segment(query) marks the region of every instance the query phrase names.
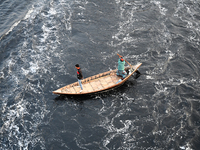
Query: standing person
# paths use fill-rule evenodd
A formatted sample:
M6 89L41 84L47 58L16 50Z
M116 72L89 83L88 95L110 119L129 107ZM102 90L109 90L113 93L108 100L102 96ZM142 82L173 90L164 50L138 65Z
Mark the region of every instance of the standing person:
M117 83L121 82L126 76L127 74L125 70L124 71L125 66L124 68L125 64L125 61L121 55L119 55L118 64L118 66L117 75L122 77Z
M80 64L76 64L75 66L77 70L77 76L79 84L81 88L80 92L82 92L83 88L82 86L81 79L83 79L83 77L81 69L79 65Z

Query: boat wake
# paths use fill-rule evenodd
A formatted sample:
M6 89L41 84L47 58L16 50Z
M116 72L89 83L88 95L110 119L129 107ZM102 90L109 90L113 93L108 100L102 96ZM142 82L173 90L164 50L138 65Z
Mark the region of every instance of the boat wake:
M70 0L44 0L31 3L27 5L17 0L13 2L0 2L0 7L3 15L1 23L6 20L0 30L0 55L0 105L1 111L0 125L1 140L0 149L142 149L183 149L191 150L199 148L199 121L200 115L199 90L199 40L199 2L190 0L174 2L154 0L148 1L143 0L139 1L124 0L106 1ZM122 54L131 64L142 63L140 78L131 78L122 86L109 92L96 95L92 97L56 97L52 94L53 90L76 81L74 64L80 63L85 78L103 72L116 69L118 57L117 53ZM7 9L11 11L11 17L7 19ZM15 19L12 15L16 13L20 14ZM15 2L19 5L11 5ZM14 12L20 8L21 11ZM11 8L15 8L12 13ZM14 20L7 25L10 20Z

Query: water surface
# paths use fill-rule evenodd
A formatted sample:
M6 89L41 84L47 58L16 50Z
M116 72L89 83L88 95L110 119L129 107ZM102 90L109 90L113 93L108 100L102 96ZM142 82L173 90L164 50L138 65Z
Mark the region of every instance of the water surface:
M112 149L125 150L134 149L143 150L168 149L177 150L181 149L190 150L197 150L200 146L200 98L199 77L200 53L199 48L200 14L200 2L196 0L148 0L51 0L23 1L17 0L13 1L5 0L0 2L0 94L0 109L1 113L0 122L0 149L30 149L34 150L51 149L64 150L81 149ZM117 53L122 54L132 65L139 62L143 63L140 69L141 74L139 78L131 78L121 87L108 92L89 96L74 97L68 96L55 96L52 91L70 83L77 81L76 76L75 64L80 63L85 78L117 67Z

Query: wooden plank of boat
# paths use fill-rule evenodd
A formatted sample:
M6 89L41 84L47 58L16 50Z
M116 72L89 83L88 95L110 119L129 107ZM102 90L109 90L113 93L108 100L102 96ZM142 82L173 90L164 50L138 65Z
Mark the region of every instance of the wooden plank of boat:
M83 90L84 91L80 92L81 89L78 82L75 82L71 84L65 86L55 91L53 91L54 94L63 95L61 94L72 95L78 95L89 94L98 92L106 90L113 88L122 84L130 78L133 73L143 64L141 63L138 64L130 67L126 67L126 69L130 69L132 72L127 75L127 77L121 81L122 82L117 83L121 77L117 76L116 73L117 69L98 74L84 79L82 80Z

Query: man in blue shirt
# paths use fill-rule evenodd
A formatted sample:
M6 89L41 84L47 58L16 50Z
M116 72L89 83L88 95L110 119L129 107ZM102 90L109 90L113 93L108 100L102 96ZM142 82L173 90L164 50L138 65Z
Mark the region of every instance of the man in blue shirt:
M125 61L122 56L119 55L118 64L118 66L117 75L123 77L121 79L123 80L126 76L127 74L125 70L124 71L125 66L124 68L125 64Z

